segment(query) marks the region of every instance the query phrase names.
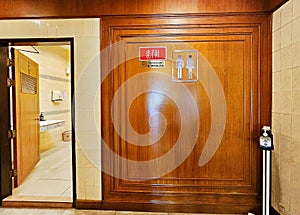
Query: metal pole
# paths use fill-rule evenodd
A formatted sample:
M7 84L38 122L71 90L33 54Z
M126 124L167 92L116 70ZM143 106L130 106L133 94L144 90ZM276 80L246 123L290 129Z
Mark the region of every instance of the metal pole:
M270 214L271 198L270 194L271 192L270 188L271 182L270 183L271 177L271 151L267 150L263 150L263 205L262 209L263 215L268 215Z
M274 148L273 141L273 136L271 131L270 126L263 126L262 130L261 128L260 141L259 139L260 146L263 150L263 182L262 211L262 215L268 215L270 214L271 202L271 152Z

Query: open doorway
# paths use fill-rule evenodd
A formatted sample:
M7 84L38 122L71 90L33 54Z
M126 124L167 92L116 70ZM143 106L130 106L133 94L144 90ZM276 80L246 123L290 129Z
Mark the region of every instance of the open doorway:
M16 161L26 163L33 155L27 156L29 152L24 152L28 145L25 140L16 134L17 138L12 138L11 151L11 162L12 168L11 175L12 179L11 194L3 200L2 204L7 205L11 204L15 205L19 202L46 202L65 203L66 206L74 206L75 198L75 157L74 136L72 116L74 112L73 100L74 85L73 38L67 39L15 40L9 41L10 49L12 49L13 55L21 55L35 62L38 66L38 78L37 82L38 100L38 114L35 118L39 125L38 144L38 152L37 159L32 168L26 173L20 170L21 165ZM21 113L17 113L15 104L12 104L10 118L11 130L15 130L18 123L18 119L25 119L21 116L28 114L24 110L25 105L22 104ZM24 77L25 70L32 72L34 67L28 64L28 67L20 71L22 80L27 80L30 86L32 83L30 77ZM25 91L24 95L28 95L27 88L22 81L21 91ZM12 91L12 103L17 103L16 98ZM29 131L24 131L27 127L23 127L23 133L33 133ZM20 144L27 144L24 148L18 148ZM28 100L25 96L22 100ZM23 150L23 154L17 154ZM16 80L15 84L19 84Z

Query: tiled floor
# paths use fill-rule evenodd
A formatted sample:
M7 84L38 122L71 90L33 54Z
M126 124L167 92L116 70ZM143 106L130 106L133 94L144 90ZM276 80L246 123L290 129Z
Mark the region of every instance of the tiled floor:
M106 211L86 210L64 209L25 209L5 208L0 208L0 214L3 215L38 215L42 214L51 215L201 215L199 214L195 214L175 213L156 213L136 212L130 212L110 211ZM200 214L203 215L205 214Z
M61 197L66 200L72 201L72 184L71 149L71 142L60 142L56 147L45 152L41 154L41 158L40 160L32 172L21 185L17 188L13 190L13 197L32 197L36 196L41 197Z

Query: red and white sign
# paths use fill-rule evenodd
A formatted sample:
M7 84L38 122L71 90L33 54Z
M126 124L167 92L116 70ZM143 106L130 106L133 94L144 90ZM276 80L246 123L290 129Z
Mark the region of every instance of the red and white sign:
M139 60L141 61L145 61L162 60L166 60L167 58L167 47L161 46L154 46L150 47L139 47Z

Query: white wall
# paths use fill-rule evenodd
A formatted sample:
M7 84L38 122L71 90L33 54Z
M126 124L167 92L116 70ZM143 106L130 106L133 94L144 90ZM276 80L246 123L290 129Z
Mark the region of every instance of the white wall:
M99 143L100 121L100 91L99 86L94 86L100 81L100 62L99 58L100 44L100 19L43 19L41 20L0 20L0 39L19 38L48 38L73 37L75 42L75 88L77 89L75 93L76 97L76 126L75 131L77 136L76 141L77 185L77 199L101 200L101 176L99 168L100 164L100 147ZM87 72L86 67L92 63L92 71L89 71L92 75L88 76L84 76ZM78 85L83 75L86 80L85 84ZM97 89L98 93L92 93ZM93 103L89 103L92 99ZM98 130L94 130L96 126ZM92 61L93 58L97 59Z

